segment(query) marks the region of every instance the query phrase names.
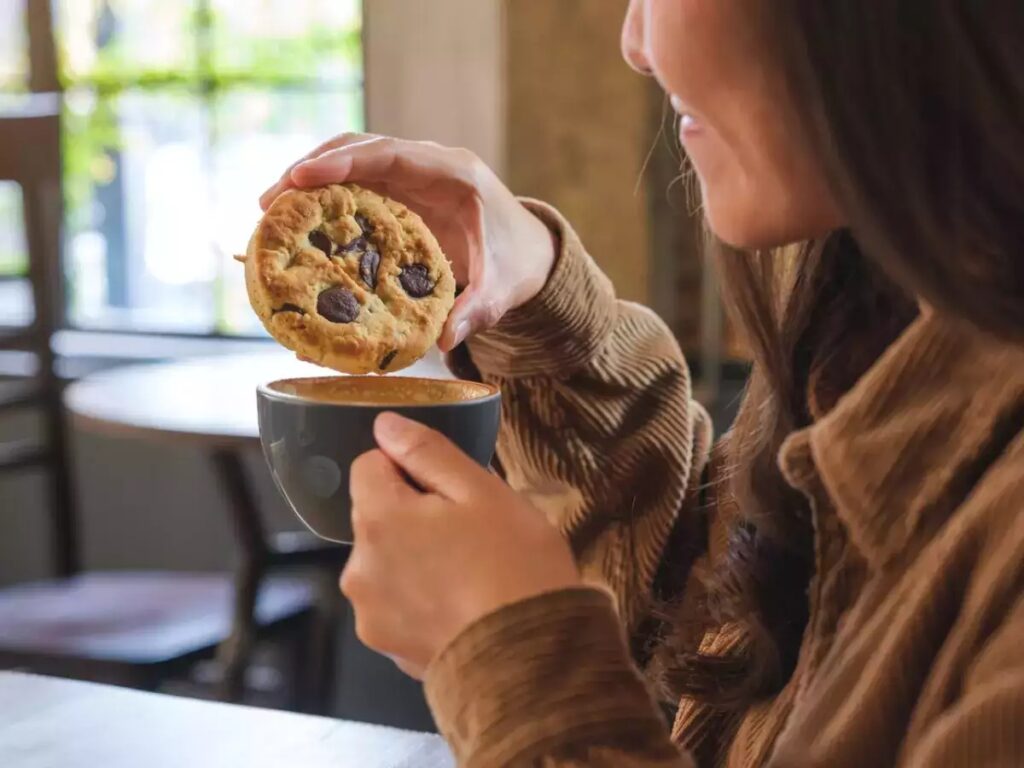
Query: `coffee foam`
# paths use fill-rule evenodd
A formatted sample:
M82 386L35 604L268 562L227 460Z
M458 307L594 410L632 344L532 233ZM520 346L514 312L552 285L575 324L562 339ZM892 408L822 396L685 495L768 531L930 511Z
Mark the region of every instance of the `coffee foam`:
M459 380L447 380L392 376L344 376L281 380L268 385L269 391L304 401L340 405L390 406L394 407L450 404L486 398L496 393L495 389L485 384Z

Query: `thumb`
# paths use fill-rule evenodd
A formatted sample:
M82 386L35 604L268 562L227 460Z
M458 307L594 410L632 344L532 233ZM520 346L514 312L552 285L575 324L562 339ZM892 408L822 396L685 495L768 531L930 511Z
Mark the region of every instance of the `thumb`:
M425 490L457 501L466 499L474 486L482 478L491 478L488 473L442 434L419 423L392 413L382 413L375 421L374 434L380 448L389 459L408 474L411 479Z
M484 290L475 285L471 285L457 298L437 344L443 352L449 352L474 334L487 330L497 324L504 313L500 308L500 304Z

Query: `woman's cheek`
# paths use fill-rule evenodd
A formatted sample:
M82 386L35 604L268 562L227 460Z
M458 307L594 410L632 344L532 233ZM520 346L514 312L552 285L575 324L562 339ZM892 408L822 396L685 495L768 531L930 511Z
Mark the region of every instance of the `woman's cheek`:
M723 6L731 5L735 0L648 0L646 7L645 44L654 73L666 91L679 97L699 115L713 110L717 91L730 80L732 36L722 27Z

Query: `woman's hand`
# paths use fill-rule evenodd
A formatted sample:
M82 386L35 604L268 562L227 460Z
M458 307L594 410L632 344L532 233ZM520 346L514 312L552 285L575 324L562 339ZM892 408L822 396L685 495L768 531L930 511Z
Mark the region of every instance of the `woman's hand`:
M331 183L356 182L403 203L418 213L438 239L453 266L458 285L466 287L453 308L438 345L448 352L470 335L493 326L506 312L529 301L545 284L555 259L554 237L543 223L526 210L490 169L469 150L447 148L432 143L408 141L363 134L344 134L322 145L287 170L278 182L264 193L259 202L265 210L281 192L291 187L312 187Z
M393 414L383 414L376 422L375 433L380 449L359 457L350 470L355 546L341 579L341 589L354 606L357 635L366 645L392 658L408 674L420 678L428 664L469 624L500 607L542 593L579 584L580 576L568 544L541 513L494 475L481 468L439 433ZM424 490L414 489L404 478L403 471Z

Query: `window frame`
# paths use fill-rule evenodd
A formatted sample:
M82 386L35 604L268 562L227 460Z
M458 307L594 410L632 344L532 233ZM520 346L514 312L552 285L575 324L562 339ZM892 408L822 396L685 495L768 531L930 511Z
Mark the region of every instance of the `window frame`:
M367 131L471 148L501 176L506 166L508 150L504 126L507 110L504 25L506 9L504 0L430 0L430 13L425 19L409 12L409 0L362 0L362 59L364 112ZM40 92L60 91L50 0L25 0L29 33L29 90ZM197 348L209 349L209 342L272 344L270 339L245 335L123 329L78 330L64 321L62 334L68 342L63 352L69 354L78 348L75 338L90 339L82 348L87 355L98 337L134 339L152 337L153 359L162 358L160 339L167 339L169 348L183 349L183 343L195 339ZM412 108L392 96L396 91L403 94L413 93L419 102L441 105L430 111ZM445 21L457 17L474 30L471 45L467 45L462 26ZM400 54L416 50L415 59Z
M251 88L271 93L307 92L344 94L359 90L362 96L364 120L366 116L365 76L352 80L320 80L316 76L257 74L243 72L218 72L212 61L212 18L210 0L195 0L197 65L193 73L178 75L174 73L142 70L122 76L82 75L62 78L56 44L57 30L51 0L24 0L28 50L28 92L57 92L63 99L68 92L78 90L92 92L98 97L114 97L123 93L158 93L179 87L195 93L201 102L200 108L207 117L214 114L219 96ZM126 326L97 327L78 325L70 320L66 296L61 311L61 329L73 340L76 334L93 339L97 334L114 337L146 337L180 340L220 340L245 343L271 342L265 335L252 332L227 332L215 326L207 330L192 331L149 327L142 329ZM122 247L119 252L115 248L115 264L119 263L122 276L128 272ZM365 45L360 44L361 65L365 73L366 54ZM0 281L26 279L16 275L2 275ZM220 300L213 287L211 302Z

